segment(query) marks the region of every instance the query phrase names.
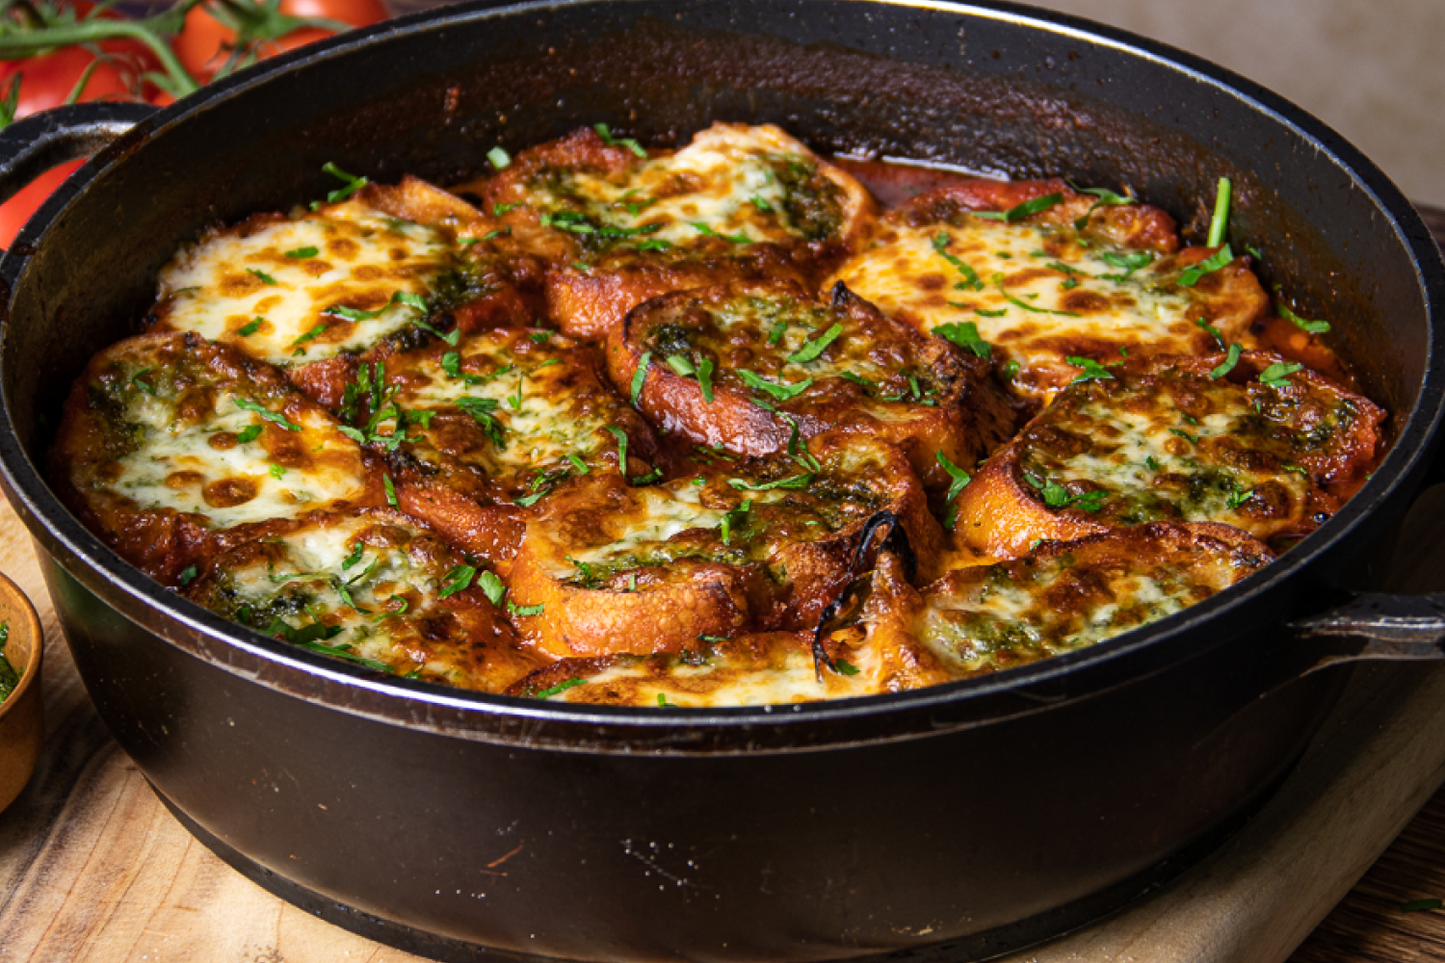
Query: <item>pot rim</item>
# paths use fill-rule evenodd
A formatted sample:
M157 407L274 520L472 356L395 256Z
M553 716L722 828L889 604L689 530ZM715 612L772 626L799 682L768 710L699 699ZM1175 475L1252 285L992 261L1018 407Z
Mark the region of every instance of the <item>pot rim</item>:
M1418 214L1383 172L1329 127L1274 93L1232 72L1166 45L1086 20L1012 4L955 3L944 0L848 0L887 8L919 7L967 18L995 20L1099 45L1187 76L1261 112L1337 165L1386 218L1412 263L1429 327L1427 363L1415 402L1379 469L1339 513L1283 556L1236 585L1175 615L1084 649L984 676L899 693L799 704L662 711L653 708L581 705L524 699L388 677L293 647L222 619L155 583L109 549L63 507L23 448L8 403L0 420L0 483L38 544L70 575L127 618L181 650L263 685L402 726L427 717L427 725L458 736L487 738L473 727L498 718L515 725L555 723L568 732L662 733L676 728L741 733L790 730L893 716L903 737L956 726L946 710L1005 694L1034 709L1015 707L1011 716L1132 682L1208 649L1230 633L1195 633L1195 623L1210 619L1239 631L1283 580L1306 578L1339 543L1360 536L1386 503L1405 498L1427 469L1445 416L1445 363L1434 327L1445 298L1445 263ZM86 164L38 211L0 261L0 273L24 284L28 255L20 253L41 243L47 227L114 161L137 151L207 107L262 87L294 66L351 56L354 52L437 27L562 9L610 5L619 0L543 0L515 3L481 1L408 15L268 60L160 110ZM797 6L822 6L835 0L791 0ZM537 741L537 731L507 736ZM430 717L440 711L452 721Z

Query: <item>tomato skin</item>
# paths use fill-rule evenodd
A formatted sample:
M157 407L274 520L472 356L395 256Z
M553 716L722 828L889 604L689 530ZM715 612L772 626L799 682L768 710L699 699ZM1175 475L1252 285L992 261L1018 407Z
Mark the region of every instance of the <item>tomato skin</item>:
M15 115L17 119L39 111L62 105L90 66L98 57L81 47L67 47L42 56L0 62L0 83L7 82L16 74L20 75L20 92ZM98 100L133 99L142 86L141 78L144 73L161 69L158 60L143 43L127 39L106 40L99 45L105 56L91 73L78 99L82 102ZM67 4L80 17L88 16L95 5L84 0ZM106 19L121 19L117 14L107 11L99 15Z
M49 196L83 161L75 160L61 165L48 171L20 191L12 198L0 205L0 248L9 248L19 231L30 217Z
M228 57L235 35L231 28L214 17L202 3L188 11L182 31L172 41L172 48L183 65L201 82L208 81ZM379 0L281 0L278 11L291 16L333 19L355 27L368 25L387 18L390 14ZM265 58L331 36L333 32L317 28L303 28L263 45L258 51L258 57Z

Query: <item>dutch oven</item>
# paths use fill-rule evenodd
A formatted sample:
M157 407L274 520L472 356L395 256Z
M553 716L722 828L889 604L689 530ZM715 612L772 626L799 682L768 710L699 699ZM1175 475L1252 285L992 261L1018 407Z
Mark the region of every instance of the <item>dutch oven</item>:
M261 65L157 112L126 105L81 105L33 117L0 134L0 192L11 192L52 161L95 153L28 224L4 259L2 485L33 536L75 661L102 717L178 819L243 874L310 911L388 943L448 960L811 960L876 956L957 961L1034 942L1106 912L1181 869L1238 825L1287 773L1338 694L1354 658L1436 656L1443 625L1433 600L1359 595L1428 468L1442 409L1442 350L1434 330L1445 289L1440 255L1411 206L1374 166L1320 123L1255 85L1172 49L1079 21L1013 6L825 0L578 0L462 6L380 25ZM546 704L376 676L231 625L146 580L67 514L40 473L65 391L94 351L138 330L165 260L206 226L309 201L331 188L323 163L387 182L409 172L446 185L476 174L493 145L515 150L597 121L656 146L677 143L715 119L779 123L823 153L892 157L1137 191L1199 233L1221 175L1236 185L1230 239L1262 251L1262 276L1335 325L1330 340L1391 414L1392 454L1339 515L1262 572L1184 613L1077 653L939 688L823 704L675 711Z

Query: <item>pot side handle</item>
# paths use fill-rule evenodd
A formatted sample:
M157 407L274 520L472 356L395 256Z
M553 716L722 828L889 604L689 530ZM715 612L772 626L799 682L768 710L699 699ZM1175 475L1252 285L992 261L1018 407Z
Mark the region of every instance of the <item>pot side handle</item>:
M1358 593L1342 604L1325 612L1289 623L1294 639L1294 648L1303 660L1297 674L1302 675L1340 663L1362 661L1445 661L1445 594L1408 595L1380 593Z
M92 157L138 124L155 114L160 109L150 105L133 103L92 102L60 107L40 112L19 120L0 132L0 201L8 200L20 190L53 167L74 159Z

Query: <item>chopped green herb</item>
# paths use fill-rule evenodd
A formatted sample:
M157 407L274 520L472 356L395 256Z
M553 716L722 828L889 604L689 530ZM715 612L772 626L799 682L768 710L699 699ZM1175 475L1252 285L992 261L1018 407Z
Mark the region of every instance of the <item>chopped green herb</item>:
M284 257L295 259L308 259L315 258L319 253L319 248L312 246L307 246L284 252Z
M269 474L274 478L280 480L286 473L286 469L282 466L278 464L271 464L269 467Z
M820 336L805 343L803 347L786 358L789 363L804 364L816 360L830 344L843 334L843 325L835 323Z
M492 571L483 571L476 577L476 584L481 589L488 600L495 607L500 607L507 592L506 586Z
M987 360L991 358L991 345L979 335L976 323L972 322L945 323L933 328L932 333L945 339L957 346Z
M1083 369L1082 373L1070 381L1070 385L1084 382L1098 380L1115 380L1114 375L1098 362L1092 359L1074 356L1067 356L1066 360L1069 364L1077 366Z
M734 244L748 244L752 243L752 239L745 234L731 235L721 234L705 224L698 222L691 222L691 224L697 231L705 236L719 238Z
M1104 188L1087 188L1073 187L1078 192L1092 195L1098 198L1088 209L1084 215L1074 221L1074 227L1076 231L1082 231L1087 225L1089 219L1096 210L1101 207L1132 205L1138 203L1134 198L1123 196Z
M1220 348L1226 348L1226 343L1223 334L1219 329L1209 323L1206 318L1201 317L1195 320L1195 324L1212 336Z
M531 617L543 614L545 607L544 603L528 606L519 606L508 600L506 603L506 610L511 614L515 616L526 617Z
M1122 254L1115 252L1104 252L1101 256L1104 261L1112 266L1123 269L1123 274L1114 274L1100 275L1101 279L1111 280L1117 283L1125 283L1136 271L1153 263L1154 255L1148 252L1137 252L1126 254Z
M816 476L814 472L787 477L771 482L760 484L754 484L739 478L730 478L728 482L730 486L737 490L758 492L779 489L802 489L810 485Z
M714 396L711 377L714 369L713 361L708 358L701 358L698 363L697 376L705 404L711 404L714 400Z
M1012 304L1033 313L1041 313L1067 317L1080 317L1077 313L1067 311L1035 307L1009 293L1004 286L1004 276L1000 273L994 273L991 279L1005 299Z
M737 373L742 380L751 387L764 392L780 401L786 401L796 397L812 386L814 380L810 377L799 382L780 384L766 379L747 369L739 369Z
M252 442L262 434L263 426L258 424L254 424L247 427L238 433L236 437L237 442L242 444Z
M179 584L183 587L189 585L198 575L198 570L196 565L190 565L181 571L179 575Z
M386 498L388 504L392 507L398 507L398 501L393 480L389 474L383 474L383 479Z
M1277 311L1279 316L1289 321L1301 330L1309 334L1323 334L1331 330L1330 322L1323 320L1310 320L1300 317L1284 304L1277 304Z
M1253 490L1247 490L1240 488L1236 482L1234 487L1227 497L1226 502L1229 509L1237 509L1244 505L1254 494Z
M370 183L366 177L358 177L345 172L332 163L328 162L323 164L322 171L344 182L344 186L327 193L326 200L331 203L335 203L344 200L356 191Z
M1221 177L1218 182L1218 186L1215 205L1206 242L1207 246L1214 247L1223 244L1227 228L1232 195L1232 181L1226 177Z
M1211 371L1210 378L1216 380L1224 377L1234 369L1240 359L1243 350L1241 344L1235 343L1229 346L1228 353L1225 361Z
M683 377L695 376L697 370L693 363L685 356L681 355L671 355L666 359L669 366L674 372Z
M153 369L149 366L136 372L131 376L130 381L137 388L145 393L153 396L156 395L156 389L142 378Z
M972 476L952 462L944 452L939 451L935 454L937 461L952 478L952 482L946 495L945 502L952 502L972 480Z
M288 346L293 347L298 346L317 337L327 329L328 325L323 322L318 324L308 331L301 335Z
M983 219L994 220L1013 223L1057 205L1063 201L1063 193L1052 193L1020 203L1014 207L1002 212L970 212L976 217Z
M757 195L753 195L748 199L758 211L762 213L773 213L774 210L771 204L765 199Z
M593 128L607 146L624 146L639 158L647 159L647 151L633 138L615 138L611 133L609 126L604 123L593 124Z
M255 333L260 327L264 319L258 315L251 321L237 330L238 336L247 337Z
M935 251L957 270L965 278L961 285L966 289L982 291L984 287L983 283L974 269L955 255L948 253L946 249L952 238L946 232L940 232L932 239L932 245Z
M720 535L724 545L730 545L730 540L736 526L742 525L747 522L752 506L752 500L744 500L736 507L724 515L720 524Z
M471 565L461 564L450 569L446 574L438 594L438 599L446 599L468 588L477 576L477 569Z
M1279 362L1271 365L1259 374L1259 382L1273 388L1281 388L1287 383L1290 376L1304 367L1301 363L1287 363Z
M510 156L506 150L499 146L495 146L488 151L486 155L487 159L496 170L500 171L510 166L512 162Z
M659 707L676 709L678 706L668 701L666 695L660 692L656 694L656 702Z
M494 204L492 213L494 217L500 217L510 211L519 207L523 206L519 201L512 203L500 203Z
M1216 253L1188 268L1180 274L1177 283L1182 286L1191 287L1195 285L1199 279L1230 264L1234 259L1234 255L1229 245L1225 244Z
M536 693L535 698L541 700L559 694L577 686L584 685L586 680L574 677L567 680L557 685Z
M1007 380L1011 380L1022 370L1022 366L1020 362L1016 360L1009 360L1003 367L1002 371L1003 377Z
M1169 428L1169 432L1187 440L1193 444L1197 445L1200 437L1196 435L1191 435L1182 429L1174 428Z
M273 286L278 283L274 277L259 269L251 268L247 268L246 271L261 280L266 285Z
M1150 455L1146 457L1146 466L1152 471L1158 472L1161 466L1157 459L1154 456Z
M301 426L291 422L282 415L274 413L259 404L243 398L233 397L234 402L238 408L251 411L289 431L301 431Z
M833 661L834 668L839 674L847 676L853 676L859 674L861 670L845 659L836 657Z
M582 458L577 453L569 453L567 457L576 469L580 475L590 474L590 468Z

